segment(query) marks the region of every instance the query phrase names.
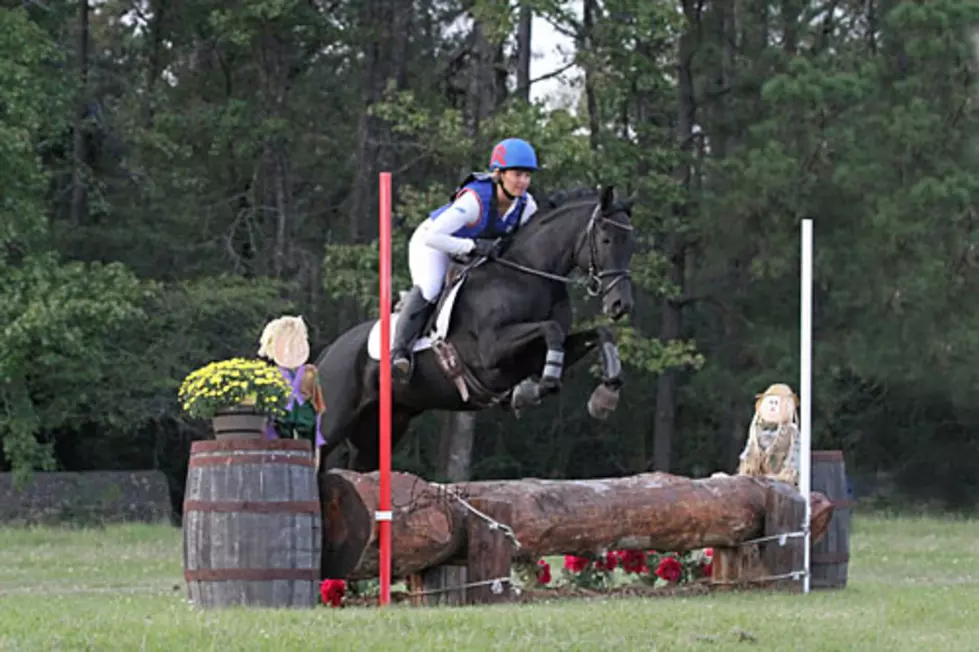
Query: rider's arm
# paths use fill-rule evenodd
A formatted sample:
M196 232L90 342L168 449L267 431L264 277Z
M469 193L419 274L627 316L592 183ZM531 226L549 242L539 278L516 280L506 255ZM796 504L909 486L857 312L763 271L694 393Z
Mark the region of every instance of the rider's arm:
M447 254L461 256L471 252L475 244L472 239L456 237L452 234L466 226L478 222L481 216L481 208L478 197L471 191L466 191L456 198L454 202L435 219L427 231L426 245L443 252Z

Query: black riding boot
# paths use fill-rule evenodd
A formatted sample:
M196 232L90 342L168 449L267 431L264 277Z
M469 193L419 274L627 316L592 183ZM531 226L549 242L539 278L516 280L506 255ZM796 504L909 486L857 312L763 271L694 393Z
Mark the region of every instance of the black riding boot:
M406 297L398 318L391 354L392 364L392 376L395 381L407 381L411 374L412 364L412 349L415 342L420 335L423 327L435 306L424 298L418 285L413 287Z

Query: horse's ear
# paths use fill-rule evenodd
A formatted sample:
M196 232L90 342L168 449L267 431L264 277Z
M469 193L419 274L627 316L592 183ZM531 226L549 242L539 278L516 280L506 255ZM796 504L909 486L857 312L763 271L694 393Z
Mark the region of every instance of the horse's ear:
M602 210L608 209L611 205L614 199L614 185L608 185L603 187L601 194L600 203Z

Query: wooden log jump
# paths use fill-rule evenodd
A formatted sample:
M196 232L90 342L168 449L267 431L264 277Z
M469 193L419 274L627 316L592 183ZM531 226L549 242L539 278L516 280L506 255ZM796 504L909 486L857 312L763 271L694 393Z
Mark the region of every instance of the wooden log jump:
M484 557L469 552L473 545L483 545L481 536L472 530L488 524L468 506L487 505L501 517L490 519L508 525L520 546L508 549L512 561L531 562L544 555L563 554L590 555L617 548L682 552L708 547L723 550L738 550L745 541L798 529L804 508L804 498L788 484L744 475L694 479L663 473L645 473L627 477L580 480L551 480L527 479L440 484L428 482L409 473L396 472L392 474L392 559L394 576L418 575L410 581L418 593L449 594L445 589L486 579L503 568L473 572ZM344 470L330 470L320 477L324 524L322 577L364 579L377 577L377 529L373 514L378 502L379 474L362 474ZM814 542L824 534L833 507L824 495L813 492L811 528ZM782 574L784 565L793 563L798 549L785 547L775 538L775 547L763 548L770 574ZM732 565L736 560L722 551L720 563L723 581L728 582L759 571L762 561L735 572ZM470 590L423 601L427 604L473 602L470 593L488 599L486 590ZM494 549L506 550L500 530L488 530L496 542ZM802 538L790 540L797 547Z

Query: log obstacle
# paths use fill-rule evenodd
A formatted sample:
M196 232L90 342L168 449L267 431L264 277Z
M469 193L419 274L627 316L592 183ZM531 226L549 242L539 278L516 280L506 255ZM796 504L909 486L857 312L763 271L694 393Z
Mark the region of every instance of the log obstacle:
M373 516L379 505L379 472L365 474L334 468L321 475L319 480L324 530L321 567L321 577L353 580L379 577L379 527ZM392 472L392 576L403 576L439 564L460 550L465 540L466 519L461 505L453 504L441 487L408 473Z
M414 606L454 606L474 604L485 604L508 601L513 593L510 583L515 544L508 532L493 525L506 523L512 518L512 505L499 501L474 499L468 504L482 516L476 517L474 511L467 520L465 543L460 552L438 565L408 575L407 580L411 602Z
M755 536L729 546L720 546L714 548L711 584L716 590L748 587L781 589L797 593L803 590L801 571L804 559L804 538L798 534L804 515L805 506L801 495L790 486L780 482L771 482L767 488L762 531ZM811 508L810 529L812 542L818 542L824 537L834 508L832 503L825 495L811 490Z
M520 563L555 554L596 555L609 549L683 552L707 547L736 550L754 539L799 529L805 508L803 496L787 484L762 478L731 476L696 479L656 472L618 478L579 480L526 479L435 484L403 471L392 474L392 560L394 576L416 576L409 581L416 593L447 594L448 587L493 579L487 576L503 572L503 562L491 569L477 569L475 561L490 553ZM320 477L324 525L322 577L356 580L377 577L378 537L373 515L379 498L379 473L363 474L345 470L330 470ZM778 536L756 551L760 561L738 573L730 562L720 584L732 583L768 564L767 575L782 575L787 564L795 563L802 538L792 539L794 547L787 550ZM821 493L812 493L812 538L817 541L824 533L833 506ZM489 597L482 588L420 601L425 604L442 603L459 604ZM496 522L509 528L489 530L495 543L472 555L473 543L483 541L473 529L486 528ZM504 533L512 533L512 548L506 548ZM492 514L473 507L484 504Z
M322 519L311 442L304 440L233 439L196 441L192 444L183 511L184 572L190 601L204 608L238 605L268 607L316 607L319 601L321 529Z

